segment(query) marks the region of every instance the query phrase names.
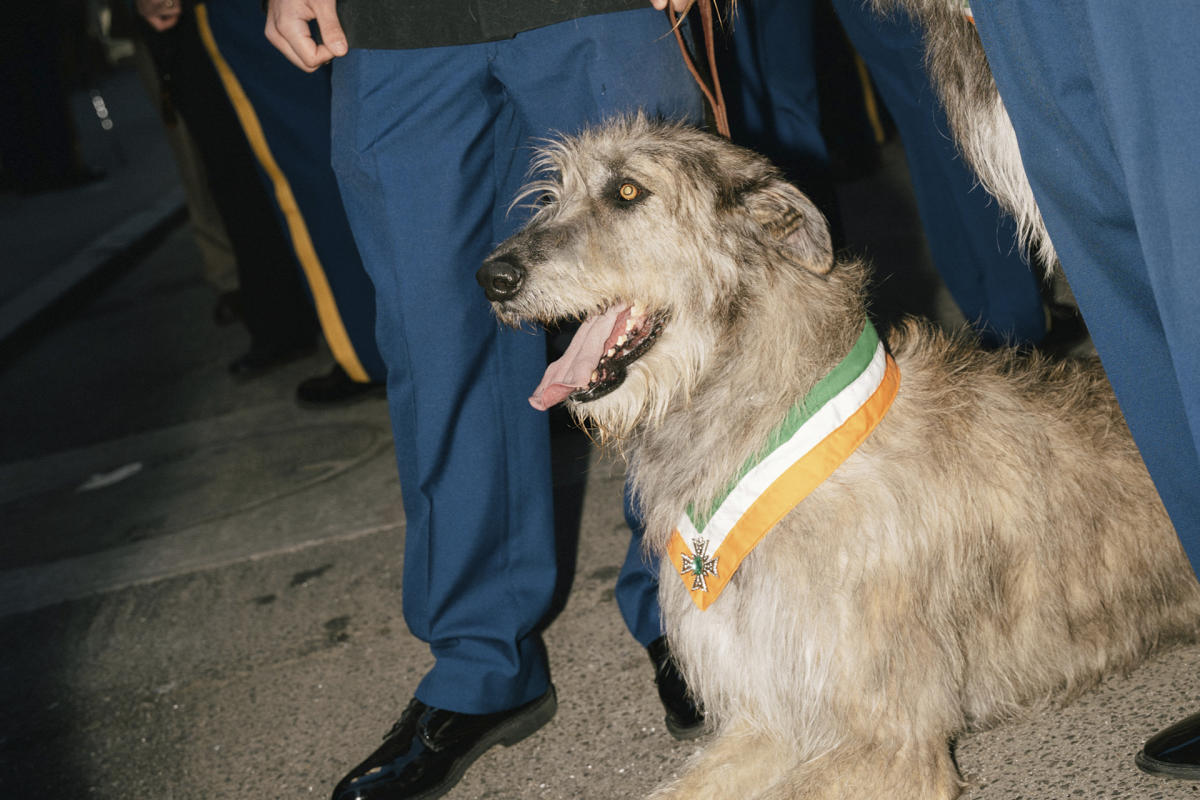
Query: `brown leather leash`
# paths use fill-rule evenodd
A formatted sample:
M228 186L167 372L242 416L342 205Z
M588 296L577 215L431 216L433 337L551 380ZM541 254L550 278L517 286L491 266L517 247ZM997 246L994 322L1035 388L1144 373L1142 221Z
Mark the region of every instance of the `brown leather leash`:
M706 82L698 69L696 59L685 43L681 28L682 18L677 17L669 1L666 10L686 65L707 99L713 114L715 124L719 133L727 138L731 138L725 103L721 89L715 57L713 17L713 0L699 0L698 5L708 70L711 80L711 85Z

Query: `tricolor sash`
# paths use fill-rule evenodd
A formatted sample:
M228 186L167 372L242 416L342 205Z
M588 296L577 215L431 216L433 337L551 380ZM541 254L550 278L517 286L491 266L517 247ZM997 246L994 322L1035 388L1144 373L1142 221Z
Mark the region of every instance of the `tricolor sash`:
M705 515L689 506L669 540L668 552L697 606L703 611L715 600L744 559L773 526L836 470L874 429L892 403L899 388L899 372L869 320L849 354L804 397L792 407L784 421L772 432L760 454L747 462L729 488Z

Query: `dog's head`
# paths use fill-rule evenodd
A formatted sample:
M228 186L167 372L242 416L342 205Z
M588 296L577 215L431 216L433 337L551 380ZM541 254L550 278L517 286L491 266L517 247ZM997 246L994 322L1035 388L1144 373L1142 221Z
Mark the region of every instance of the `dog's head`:
M761 156L688 126L651 121L641 115L618 120L545 145L534 162L538 176L517 199L534 199L541 207L522 230L499 246L476 274L499 318L506 323L582 321L565 357L552 365L530 402L543 409L565 399L575 414L589 417L610 433L627 431L635 422L666 410L672 399L693 389L709 358L731 334L756 294L765 292L780 279L763 275L768 271L793 273L785 280L823 281L833 262L827 223L810 201Z

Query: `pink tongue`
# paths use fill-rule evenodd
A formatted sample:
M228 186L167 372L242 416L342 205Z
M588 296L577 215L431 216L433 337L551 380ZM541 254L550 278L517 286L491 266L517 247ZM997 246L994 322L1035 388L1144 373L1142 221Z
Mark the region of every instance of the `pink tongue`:
M619 305L609 309L599 316L590 317L581 324L563 356L549 365L541 381L529 399L530 404L537 410L544 411L562 401L573 392L588 385L591 374L608 348L608 342L620 315L629 308L625 305Z

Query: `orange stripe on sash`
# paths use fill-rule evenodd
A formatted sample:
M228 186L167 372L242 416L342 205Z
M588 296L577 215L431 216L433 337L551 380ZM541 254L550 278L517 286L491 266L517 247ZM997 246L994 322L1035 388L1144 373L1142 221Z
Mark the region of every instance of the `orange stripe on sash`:
M692 589L693 573L681 571L681 578L687 586L694 602L702 610L707 609L715 600L746 556L777 523L834 472L867 437L883 418L898 392L899 372L891 356L887 355L885 373L879 385L868 400L848 419L790 467L764 491L733 527L717 551L707 557L716 559L716 574L705 577L706 590ZM696 556L677 528L668 542L668 556L678 571L682 565L692 563Z

